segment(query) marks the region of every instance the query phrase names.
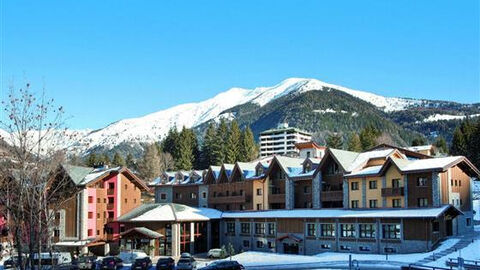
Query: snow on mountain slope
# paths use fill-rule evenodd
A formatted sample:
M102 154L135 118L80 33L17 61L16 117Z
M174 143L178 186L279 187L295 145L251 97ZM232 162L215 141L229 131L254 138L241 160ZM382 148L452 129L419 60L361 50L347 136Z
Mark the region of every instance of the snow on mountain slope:
M251 102L258 105L263 106L275 99L293 93L302 93L314 90L328 91L332 88L345 92L372 104L385 111L391 111L402 110L412 105L421 104L419 100L385 97L366 92L351 89L323 82L315 79L295 78L289 78L272 87L258 87L253 89L233 88L221 93L210 99L197 103L189 103L176 106L140 117L121 120L101 129L86 133L82 131L77 132L81 137L73 140L65 139L65 144L73 145L77 148L90 149L98 147L103 147L110 149L121 143L136 143L145 142L149 143L160 140L168 131L171 127L175 126L180 130L183 126L191 128L213 119L217 120L225 115L219 116L222 112L235 106ZM230 120L235 115L227 115Z

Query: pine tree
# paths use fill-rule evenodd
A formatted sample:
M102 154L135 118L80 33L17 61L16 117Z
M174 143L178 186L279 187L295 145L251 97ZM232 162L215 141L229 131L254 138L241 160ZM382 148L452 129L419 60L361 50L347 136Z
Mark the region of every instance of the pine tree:
M112 164L112 165L117 166L124 166L126 165L125 161L121 155L117 152L115 152L113 157Z
M241 140L241 153L240 158L239 160L243 162L249 162L257 158L258 154L258 149L255 143L253 133L249 127L248 125L242 133Z
M349 138L347 149L349 151L357 152L361 152L362 150L362 145L360 139L360 138L357 133L352 133L350 137Z
M176 169L181 170L191 170L195 161L194 153L192 146L195 136L191 130L184 127L180 133L178 143L176 147L178 152L178 156L175 160L175 165Z
M162 142L161 147L164 152L170 153L175 160L177 159L179 154L178 152L178 148L180 137L179 131L178 133L176 126L173 126L169 131L167 135Z
M206 168L211 165L220 165L222 162L222 152L221 154L222 148L220 142L218 141L217 130L213 122L208 125L204 138L202 149L202 168Z
M326 139L327 147L332 148L338 149L342 149L343 145L343 140L342 136L338 133L332 133L328 135Z
M226 159L226 152L228 140L228 131L229 129L225 119L222 118L218 127L216 134L216 143L219 144L220 152L218 157L219 161L219 163L224 163Z
M137 165L133 156L131 153L128 153L126 159L125 163L127 167L128 168L135 171L138 170Z
M110 165L111 163L110 157L106 154L103 154L101 157L102 166L103 165Z
M145 180L150 181L159 176L161 172L160 164L160 160L157 147L155 144L151 144L147 146L145 150L144 155L139 166L139 172L140 174Z
M240 138L241 140L241 132L236 121L234 120L230 123L230 128L228 133L226 146L225 153L225 162L228 163L232 164L239 160L240 159L241 143Z
M425 145L427 143L424 137L416 137L416 138L412 140L411 146L416 146Z
M467 149L467 143L464 135L460 127L457 127L454 132L453 135L452 144L450 150L450 154L453 155L466 155Z
M444 154L448 154L448 149L446 141L444 137L440 136L438 136L434 144L434 145L438 150L439 152Z
M99 159L96 154L97 153L90 153L87 158L85 162L85 165L91 167L95 167L99 165Z
M360 133L360 135L359 135L363 150L368 150L372 148L376 145L376 140L380 133L376 128L371 125L367 125Z

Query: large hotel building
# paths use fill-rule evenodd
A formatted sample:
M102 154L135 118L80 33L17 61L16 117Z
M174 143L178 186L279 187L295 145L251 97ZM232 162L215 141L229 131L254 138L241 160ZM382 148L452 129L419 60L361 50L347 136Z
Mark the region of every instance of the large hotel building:
M267 130L260 133L259 139L260 147L260 157L264 157L274 155L291 155L299 152L295 145L296 143L307 142L311 141L311 134L293 127L289 127L287 123L279 125L276 129Z

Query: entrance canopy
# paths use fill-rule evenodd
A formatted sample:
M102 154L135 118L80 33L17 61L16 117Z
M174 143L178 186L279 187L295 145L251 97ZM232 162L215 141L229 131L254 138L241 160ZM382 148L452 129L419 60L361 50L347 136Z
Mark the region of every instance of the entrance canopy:
M282 241L286 240L290 240L297 243L302 242L302 239L292 234L288 234L278 238L277 240Z
M146 239L157 239L163 237L163 235L159 233L144 227L136 227L128 230L120 234L120 238L127 239L133 239L138 238L139 235Z

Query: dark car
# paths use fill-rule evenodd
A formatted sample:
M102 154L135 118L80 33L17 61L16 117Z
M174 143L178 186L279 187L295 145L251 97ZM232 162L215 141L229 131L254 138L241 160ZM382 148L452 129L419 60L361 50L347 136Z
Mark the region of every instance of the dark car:
M100 264L100 268L102 269L106 269L113 270L119 269L123 267L123 260L117 257L106 257L104 258L103 258Z
M244 266L240 264L236 261L215 261L209 265L200 269L201 270L243 270L245 269Z
M132 270L140 269L143 270L147 270L152 266L152 262L150 258L148 257L142 257L144 258L139 258L135 259L135 260L131 267Z
M94 270L96 267L96 257L92 256L82 256L77 260L76 264L78 267L78 269L87 270Z
M175 261L173 258L169 257L167 258L160 258L157 262L156 266L156 270L174 270L175 268Z
M197 269L197 264L196 260L192 257L183 257L183 254L182 256L177 263L177 265L176 269L179 270L193 270Z

